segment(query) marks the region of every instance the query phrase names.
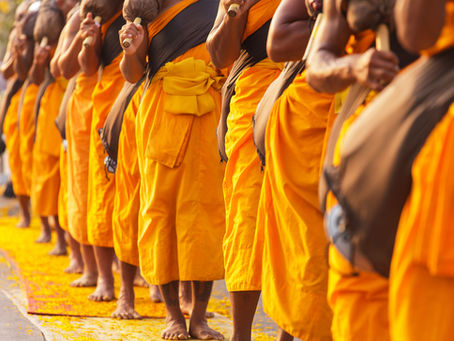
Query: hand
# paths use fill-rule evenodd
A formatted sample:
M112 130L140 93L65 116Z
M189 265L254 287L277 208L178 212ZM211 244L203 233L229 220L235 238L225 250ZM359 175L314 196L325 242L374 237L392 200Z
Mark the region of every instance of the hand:
M137 25L131 22L129 22L123 26L119 32L120 43L126 55L134 55L137 51L140 46L143 42L145 36L144 29L142 25ZM124 46L124 43L127 38L129 41L129 47Z
M50 46L46 46L42 47L38 43L35 45L34 54L34 64L39 65L43 65L47 63L49 59L51 50Z
M261 0L221 0L225 11L225 13L227 13L229 8L232 4L238 4L239 6L236 16L232 17L228 17L233 20L237 20L243 17L247 14L250 8L256 3L260 1Z
M99 39L100 39L100 25L98 24L94 21L92 13L88 13L86 17L82 22L80 26L79 32L82 40L84 40L88 37L93 37L93 39L90 45L91 46L95 46L95 42Z
M14 39L12 47L12 53L16 56L22 55L25 52L26 48L26 44L27 40L26 36L22 35L19 35Z
M379 51L373 48L371 48L361 55L352 66L352 72L357 81L373 90L379 91L392 81L399 71L398 63L398 59L395 54L391 52Z

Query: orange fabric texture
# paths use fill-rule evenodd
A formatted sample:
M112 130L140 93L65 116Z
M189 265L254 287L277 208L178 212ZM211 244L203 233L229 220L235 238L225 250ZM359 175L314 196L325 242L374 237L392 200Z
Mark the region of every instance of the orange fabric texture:
M29 84L22 92L23 99L22 106L18 109L19 113L19 126L20 148L22 176L25 191L24 195L30 196L32 184L33 151L35 128L34 106L39 88L36 84Z
M104 164L104 160L107 155L100 139L98 130L103 127L106 119L116 98L123 86L124 80L119 67L119 63L122 57L121 53L112 63L103 69L101 78L93 91L93 113L90 134L89 166L88 195L87 230L89 243L95 246L106 247L113 247L112 215L115 192L115 175L106 173Z
M88 182L89 155L90 145L90 136L93 106L92 97L93 90L97 82L98 75L87 76L81 73L77 78L76 85L72 96L68 104L67 115L67 127L66 131L67 135L68 147L67 155L68 159L68 229L72 237L80 243L85 245L89 244L87 232Z
M60 154L60 162L59 166L60 174L60 187L58 199L58 217L60 225L64 231L68 231L68 212L67 208L68 192L68 156L65 150L63 145L61 145Z
M326 299L328 279L328 269L325 258L327 241L323 226L323 217L318 206L318 185L320 170L320 162L329 112L333 99L332 95L317 93L307 84L304 73L297 77L275 104L269 118L265 139L266 163L257 219L257 228L255 248L264 250L257 253L263 256L262 291L264 308L268 315L282 328L289 333L303 340L331 340L330 328L332 315Z
M454 182L452 176L454 169L454 159L451 155L454 151L454 103L444 118L434 129L414 162L412 169L412 190L402 213L395 244L391 269L390 307L392 326L391 330L393 339L403 341L420 339L441 340L451 340L454 334L454 330L451 322L454 315L454 311L449 307L454 290L454 261L452 221L454 212Z
M11 99L10 105L6 114L4 124L3 130L6 137L6 144L8 152L8 159L12 182L14 191L16 195L28 195L22 174L22 166L20 150L20 137L18 125L18 112L19 102L22 90L19 90Z
M260 265L252 261L253 257L253 249L257 212L263 177L261 166L253 140L252 118L260 101L269 85L281 73L280 65L268 61L246 69L238 79L235 86L235 94L230 101L230 111L227 121L228 130L225 139L226 153L228 157L223 184L226 213L226 231L223 244L226 286L229 291L261 290L261 276Z
M136 92L124 114L122 127L119 139L116 174L116 184L113 215L113 236L115 252L120 261L139 266L138 239L138 224L140 204L140 174L138 164L137 155L136 136L135 132L136 126L136 116L143 91L143 85Z
M165 284L175 280L184 280L212 281L223 278L222 251L221 245L225 227L222 185L223 166L219 162L219 158L215 133L220 111L220 92L211 87L202 95L206 98L207 93L215 109L202 115L171 113L166 111L167 95L163 84L172 82L171 69L184 65L193 65L195 71L186 70L178 75L183 83L195 85L196 81L204 72L195 69L202 62L207 73L210 69L209 65L210 59L204 43L188 51L170 63L170 68L164 66L158 73L145 92L137 115L136 132L139 168L141 176L139 234L139 254L141 270L146 280L152 284ZM148 28L150 39L158 32L177 14L194 1L186 0L179 3L160 15ZM178 101L184 105L184 87ZM168 70L168 74L162 72L164 68ZM210 82L216 81L209 75Z
M35 142L33 150L33 172L31 201L34 212L40 216L53 216L58 215L58 196L60 185L60 174L59 165L60 149L62 141L61 137L55 124L55 119L58 114L60 105L64 95L66 82L62 83L55 81L49 85L41 99L40 108L38 115L38 120L36 125Z

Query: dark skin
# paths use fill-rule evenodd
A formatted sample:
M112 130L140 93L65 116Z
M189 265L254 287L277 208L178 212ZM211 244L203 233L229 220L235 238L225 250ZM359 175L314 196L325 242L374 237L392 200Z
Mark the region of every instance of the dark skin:
M232 0L221 0L219 6L217 16L213 27L207 39L206 45L211 57L213 64L220 69L230 66L240 55L242 39L248 18L249 9L259 0L246 0L242 1ZM239 4L240 6L236 16L231 18L227 13L228 9L232 4Z
M197 339L207 340L210 339L220 340L224 337L219 333L208 327L206 320L206 310L211 292L212 282L206 282L192 281L192 288L193 293L192 302L192 312L188 330L185 319L180 306L179 295L179 280L159 286L161 295L166 306L166 321L167 327L163 331L161 335L162 339L187 339L191 336ZM144 75L146 68L146 60L148 45L148 39L147 30L140 26L128 21L119 32L121 45L126 38L132 39L129 47L122 46L124 52L120 65L121 72L126 80L132 83L136 82ZM161 2L161 13L178 3L181 0L169 0Z
M308 83L317 91L329 93L335 93L343 90L353 83L357 82L373 90L380 91L395 77L398 72L398 60L394 53L391 52L381 51L371 48L364 53L360 54L345 55L344 51L349 38L353 32L351 31L345 18L341 13L340 9L339 0L324 0L324 19L314 43L314 52L309 56L307 74L306 73Z
M76 12L69 20L65 28L66 28L63 34L65 38L62 43L61 54L60 52L57 60L56 60L58 67L60 73L64 78L69 79L73 77L80 71L80 67L78 59L78 55L82 48L83 39L79 30L81 24L81 20L80 13Z
M35 44L32 38L28 39L20 33L15 39L13 46L13 53L15 57L14 62L14 66L15 72L19 79L24 80L27 78L31 67L33 63L34 53L34 48Z
M269 57L276 62L281 62L299 60L303 57L310 34L308 19L310 19L304 1L284 0L279 5L273 18L271 23L267 41L267 52Z
M82 45L82 47L79 53L78 58L79 64L82 72L89 76L95 74L98 70L100 66L100 61L101 49L102 45L101 36L100 25L96 24L92 14L88 13L86 18L82 20L79 31L80 32L80 36L83 42L87 37L94 37L90 45L86 47Z
M34 84L39 85L42 83L45 77L45 73L48 67L49 67L51 46L45 45L47 46L42 46L36 42L34 50L34 57L32 66L30 70L30 79Z
M417 52L429 48L434 45L438 38L444 25L446 13L445 12L446 0L434 0L430 1L418 0L397 0L395 7L395 18L398 36L402 45L410 51Z

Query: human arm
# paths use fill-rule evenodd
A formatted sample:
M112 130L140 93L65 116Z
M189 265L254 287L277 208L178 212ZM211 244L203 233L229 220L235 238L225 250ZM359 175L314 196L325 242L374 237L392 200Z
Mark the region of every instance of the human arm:
M13 48L12 46L14 57L14 69L19 79L24 80L28 77L29 72L33 62L34 52L34 40L20 35L14 39Z
M372 48L361 54L355 53L349 55L345 55L345 48L352 33L345 18L340 12L334 0L324 0L324 17L319 32L316 37L314 42L315 46L314 51L308 58L307 80L310 85L318 91L330 93L335 93L343 90L354 83L358 82L374 90L379 91L394 78L398 71L398 59L392 52L380 51Z
M83 42L89 36L93 37L93 39L89 45L87 46L82 45L81 49L78 55L78 60L81 70L88 76L95 74L98 70L100 65L100 59L102 43L101 38L100 26L95 22L91 13L88 13L87 17L83 20L80 26L80 36Z
M30 70L30 78L33 83L37 85L40 85L44 79L45 76L45 72L49 66L50 50L51 50L50 46L40 46L37 42L34 51L34 57L32 66Z
M76 75L79 72L80 68L78 57L80 51L81 51L83 40L81 36L82 34L79 30L81 23L80 11L76 11L69 20L67 25L67 29L63 38L63 43L62 50L61 54L58 59L58 67L62 76L67 79L69 79Z
M124 53L120 65L120 69L125 79L131 83L137 83L146 71L146 62L148 42L148 36L147 32L142 25L128 22L122 28L119 32L120 40ZM125 47L123 43L126 38L130 39L130 43L128 47Z
M230 66L240 55L242 40L248 17L248 10L259 0L246 0L242 1L234 0L220 0L217 16L214 25L209 34L207 40L206 45L213 63L217 68L221 69ZM232 4L239 4L240 6L235 17L230 17L227 13L228 9Z
M418 52L422 50L427 49L434 45L440 34L445 21L445 12L446 0L397 0L395 7L395 18L397 31L399 39L403 46L409 50L414 52Z
M309 15L308 15L305 2L300 0L283 0L278 7L272 19L267 41L267 51L268 55L273 61L280 62L294 60L298 60L303 57L310 34L309 21Z

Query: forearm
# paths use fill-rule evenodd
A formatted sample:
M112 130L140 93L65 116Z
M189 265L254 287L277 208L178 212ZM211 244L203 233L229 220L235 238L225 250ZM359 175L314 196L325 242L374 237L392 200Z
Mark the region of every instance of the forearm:
M30 78L31 82L37 85L39 85L43 82L45 74L45 70L48 69L43 65L34 63L31 68L30 71Z
M4 79L8 79L12 77L15 73L14 66L14 59L9 53L6 57L5 55L4 61L1 66L0 69Z
M80 35L81 34L76 34L69 47L66 51L63 51L58 61L58 65L61 74L64 78L69 79L77 74L81 68L80 63L79 65L78 55L81 50L82 46L83 40Z
M445 21L445 8L446 0L434 0L430 1L424 0L398 0L395 7L395 16L398 35L401 42L406 48L412 51L420 51L429 48L434 45L437 40Z
M230 66L239 56L241 49L242 38L247 21L247 15L245 15L240 19L231 19L225 12L220 23L220 24L211 31L208 37L206 45L211 57L211 59L214 65L219 68L224 68Z
M316 56L310 60L310 65L307 72L307 82L316 90L320 92L335 93L343 90L354 83L356 79L353 73L353 66L357 61L360 55L354 54L345 56L339 58L329 51L318 49Z
M145 72L146 69L145 58L141 58L136 54L132 55L128 55L124 54L122 59L120 63L120 69L124 77L127 81L131 83L135 83L139 81Z
M90 46L88 47L82 47L82 48L78 56L78 60L80 67L81 71L88 76L95 74L98 70L100 65L100 54L94 46Z
M267 41L267 52L269 57L276 62L282 62L301 59L304 54L310 34L309 25L307 20L284 23L279 23L279 27L274 26L272 22Z
M33 60L33 53L29 51L26 52L26 53L17 57L14 62L14 68L15 72L21 80L25 80L28 76Z

